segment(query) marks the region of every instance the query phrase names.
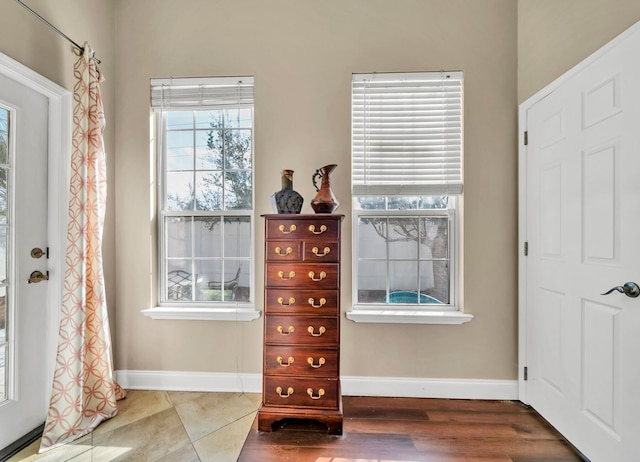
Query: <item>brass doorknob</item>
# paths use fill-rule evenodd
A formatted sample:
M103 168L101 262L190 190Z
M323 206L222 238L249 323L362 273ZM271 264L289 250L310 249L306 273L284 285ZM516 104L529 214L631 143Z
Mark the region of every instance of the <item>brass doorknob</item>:
M37 283L45 281L49 279L48 271L44 274L37 270L32 272L27 282L30 284L33 283Z

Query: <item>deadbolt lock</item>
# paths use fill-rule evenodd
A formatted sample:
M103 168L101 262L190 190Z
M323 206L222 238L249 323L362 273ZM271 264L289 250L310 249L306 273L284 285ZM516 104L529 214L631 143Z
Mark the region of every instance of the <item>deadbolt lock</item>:
M48 259L48 247L45 251L37 247L32 249L30 254L32 258L38 259L42 257L42 256L46 256Z

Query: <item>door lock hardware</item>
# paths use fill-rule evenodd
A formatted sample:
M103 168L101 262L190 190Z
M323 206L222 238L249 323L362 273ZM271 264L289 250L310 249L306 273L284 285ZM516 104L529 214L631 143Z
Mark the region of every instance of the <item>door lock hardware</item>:
M640 294L640 287L634 282L628 282L623 285L614 287L609 290L601 295L607 295L613 292L613 291L617 291L624 294L629 297L634 298L638 297Z
M41 282L46 281L49 279L49 275L48 271L44 274L37 270L32 272L27 282L30 284L33 283L37 283Z
M45 251L37 247L31 250L30 254L32 258L37 259L41 258L42 256L46 256L48 259L48 247Z

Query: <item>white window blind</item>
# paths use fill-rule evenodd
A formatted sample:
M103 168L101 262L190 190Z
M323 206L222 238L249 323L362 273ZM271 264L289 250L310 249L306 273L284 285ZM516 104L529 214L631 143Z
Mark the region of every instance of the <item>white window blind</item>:
M151 79L151 107L155 110L176 110L187 109L196 107L200 109L213 109L227 107L252 106L254 98L253 93L254 78L249 76L247 77L196 79L183 78L173 79Z
M352 193L359 196L386 195L449 195L462 193L462 72L430 72L416 73L353 74L352 82Z

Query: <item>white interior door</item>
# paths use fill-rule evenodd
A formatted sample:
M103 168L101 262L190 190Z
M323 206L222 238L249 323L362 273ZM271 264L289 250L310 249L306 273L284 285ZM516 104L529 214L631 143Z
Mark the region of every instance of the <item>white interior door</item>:
M526 166L522 225L529 252L521 265L525 278L521 300L524 304L521 333L525 339L523 360L527 370L527 380L521 383L525 401L531 405L592 461L639 461L640 409L640 300L616 291L608 295L601 295L610 289L630 281L640 284L640 88L640 61L635 58L640 47L640 26L626 33L556 85L551 92L528 106L524 114L528 140L523 160Z
M42 278L30 278L36 269L46 276L48 270L47 251L47 183L48 99L42 94L0 74L0 179L0 306L4 305L0 313L0 450L44 422L47 410L50 386L48 382L47 319L47 281ZM30 253L33 248L41 248L46 254L37 258Z

